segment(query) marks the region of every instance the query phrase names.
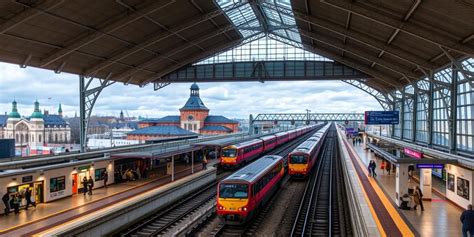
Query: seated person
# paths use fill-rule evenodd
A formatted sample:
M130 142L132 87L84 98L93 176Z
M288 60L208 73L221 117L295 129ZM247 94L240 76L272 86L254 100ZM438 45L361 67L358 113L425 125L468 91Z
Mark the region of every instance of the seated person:
M411 199L408 194L404 194L400 199L401 203L399 208L405 210L410 210L411 208L409 204L410 204L411 200Z

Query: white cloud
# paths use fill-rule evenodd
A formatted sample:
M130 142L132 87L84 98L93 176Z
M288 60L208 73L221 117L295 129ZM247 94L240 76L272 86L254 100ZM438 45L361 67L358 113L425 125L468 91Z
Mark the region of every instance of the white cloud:
M340 81L289 81L287 82L274 82L200 83L200 95L206 106L210 109L210 113L223 115L233 118L248 118L248 114L269 113L281 113L304 112L307 108L314 112L362 112L366 110L381 110L380 105L373 97L358 89ZM18 107L20 114L28 116L33 110L33 103L37 98L41 104L41 108L56 112L58 103L62 103L64 113L69 116L73 116L79 109L79 96L78 76L69 74L55 74L50 71L32 68L22 69L15 65L0 63L0 113L9 112L11 108L11 102L14 98L19 102ZM158 91L154 91L152 86L141 88L131 85L127 86L117 83L105 89L96 102L93 114L108 115L118 115L122 109L131 116L159 117L167 115L177 115L189 96L189 88L191 83L172 84Z

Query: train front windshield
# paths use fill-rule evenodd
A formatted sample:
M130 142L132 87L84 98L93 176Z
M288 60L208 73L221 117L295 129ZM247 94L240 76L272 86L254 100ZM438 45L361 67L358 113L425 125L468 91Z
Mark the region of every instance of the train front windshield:
M307 163L307 159L306 156L302 155L291 155L290 158L290 164L305 164Z
M243 199L248 198L248 185L246 184L237 184L221 183L219 189L219 197L222 198L236 198Z
M225 157L236 157L237 151L236 149L224 149L222 152L222 156Z

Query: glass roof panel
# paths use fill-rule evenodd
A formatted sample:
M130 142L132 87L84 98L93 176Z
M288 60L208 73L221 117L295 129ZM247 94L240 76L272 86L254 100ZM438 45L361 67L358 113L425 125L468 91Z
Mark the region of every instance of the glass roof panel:
M252 61L300 60L321 61L333 61L316 54L304 50L295 19L294 19L290 0L265 0L252 2L235 0L217 0L216 2L243 37L243 42L238 46L201 61L195 64L205 64L235 62ZM264 28L262 24L266 24Z
M296 47L290 43L296 44L293 41L289 42L285 39L272 34L268 35L262 33L252 37L252 41L244 43L231 49L196 63L195 65L236 62L259 61L295 61L299 60L312 61L333 61L331 60L316 54L307 51L301 48Z

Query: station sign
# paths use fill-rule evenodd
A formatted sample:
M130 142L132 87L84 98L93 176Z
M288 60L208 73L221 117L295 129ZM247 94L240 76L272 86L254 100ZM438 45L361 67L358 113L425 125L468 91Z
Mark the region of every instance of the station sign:
M386 125L399 124L399 111L365 111L365 115L364 117L366 126L367 125Z
M413 150L409 148L406 148L405 146L404 150L404 154L405 154L413 158L420 159L424 158L423 157L423 153L418 151Z
M78 171L81 172L85 172L89 170L90 169L90 165L86 165L88 166L82 166L78 167Z
M33 176L31 175L29 176L24 176L22 177L22 181L23 183L32 182L33 180Z
M444 168L444 164L416 164L416 168L419 169L425 169L429 168L434 169L442 169Z

